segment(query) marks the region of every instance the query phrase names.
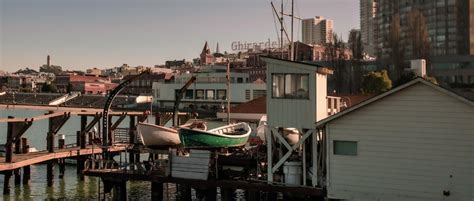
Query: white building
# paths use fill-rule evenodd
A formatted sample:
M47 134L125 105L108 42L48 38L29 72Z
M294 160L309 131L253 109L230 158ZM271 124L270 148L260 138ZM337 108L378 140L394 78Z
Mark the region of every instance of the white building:
M298 172L302 172L302 178L298 179L302 182L290 183L293 185L301 185L306 186L309 179L313 187L317 186L321 187L317 174L308 174L307 172L312 172L317 173L319 165L318 160L318 147L321 147L317 138L318 134L314 125L315 122L328 116L328 99L332 98L327 96L327 76L333 72L325 67L312 64L290 61L266 57L261 57L267 63L267 92L266 101L267 123L269 132L266 133L268 168L268 182L283 182L276 179L281 177L274 176L282 166L284 168L291 156L293 156L293 162L299 163ZM274 147L278 147L277 144L289 150L284 155L274 156ZM311 157L306 156L306 150L314 150ZM285 130L291 130L293 134L289 134ZM312 160L306 161L308 157Z
M333 28L333 20L327 19L321 16L315 16L317 17L302 20L302 42L308 44L323 44L327 43L332 42Z
M418 78L407 83L318 122L316 126L326 133L326 180L327 196L331 199L356 200L394 200L462 200L466 201L474 199L474 102L462 97L421 78Z
M226 104L227 89L226 82L226 72L219 72L218 68L214 68L212 72L204 72L192 74L186 74L176 75L174 82L170 83L156 82L153 83L154 103L155 104L162 108L172 108L174 104L176 94L192 76L196 76L196 81L187 90L181 102L180 108L188 108L196 106L200 108L219 109ZM266 95L266 83L249 83L249 75L245 73L236 73L232 72L230 75L230 95L231 105L239 104Z

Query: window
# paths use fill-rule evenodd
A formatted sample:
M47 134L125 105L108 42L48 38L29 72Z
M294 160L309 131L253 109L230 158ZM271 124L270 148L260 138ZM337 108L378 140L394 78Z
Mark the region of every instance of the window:
M186 92L184 96L184 99L193 99L193 90L186 90Z
M309 78L308 74L272 74L272 97L275 98L301 99L309 99Z
M227 90L217 90L217 99L220 100L225 100L226 98L226 94L227 96L226 91Z
M156 98L160 98L160 89L155 89L155 95L154 93L155 97Z
M214 91L215 90L206 90L206 99L208 99L213 100L215 96Z
M243 83L243 78L242 77L238 77L237 79L237 83Z
M334 140L333 143L333 151L334 155L345 155L354 156L358 155L358 151L357 142L355 141L344 141Z
M245 90L245 96L246 100L250 100L251 99L250 94L251 96L250 90Z
M196 90L196 96L195 94L196 98L197 99L204 99L204 90Z
M255 99L266 95L266 90L253 90L253 99Z

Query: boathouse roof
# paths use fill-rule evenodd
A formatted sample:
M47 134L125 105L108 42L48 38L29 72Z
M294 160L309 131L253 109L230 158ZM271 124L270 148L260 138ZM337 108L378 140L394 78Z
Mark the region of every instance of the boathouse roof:
M333 74L333 70L331 68L327 67L314 63L307 62L293 61L277 58L266 56L261 56L266 62L271 60L284 62L296 64L300 64L306 66L316 68L317 73L328 75L332 75ZM268 69L268 64L267 67Z
M446 94L457 99L462 102L466 103L469 105L474 106L474 101L462 95L449 90L431 82L421 77L418 77L404 84L383 93L361 102L360 103L349 108L334 115L330 116L315 123L317 127L321 127L331 121L347 114L358 109L377 101L386 97L393 94L403 90L415 84L420 83L424 84L431 87L436 90Z

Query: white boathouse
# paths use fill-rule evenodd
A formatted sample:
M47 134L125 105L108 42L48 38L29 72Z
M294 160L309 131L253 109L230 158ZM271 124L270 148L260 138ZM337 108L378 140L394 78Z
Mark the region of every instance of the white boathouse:
M317 127L326 134L326 184L328 198L333 199L370 201L371 200L436 200L469 201L474 200L474 102L462 97L421 78L416 79L316 123Z
M319 146L318 134L314 122L327 117L329 113L328 107L327 86L327 75L332 74L332 70L322 66L306 63L290 61L267 57L261 57L267 63L267 94L266 99L268 132L266 132L267 156L268 167L267 171L268 175L267 178L269 183L276 182L282 182L305 186L310 184L314 187L319 185L318 175L323 175L318 171L318 167L322 164L318 152ZM288 173L289 169L283 166L293 164L297 165L290 172L299 172L302 178L296 177L297 182L281 179L284 173ZM313 153L308 158L306 153Z

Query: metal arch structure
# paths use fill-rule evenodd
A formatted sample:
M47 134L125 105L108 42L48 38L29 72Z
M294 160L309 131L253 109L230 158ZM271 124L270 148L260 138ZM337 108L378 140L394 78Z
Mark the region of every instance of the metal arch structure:
M185 84L180 90L178 94L176 94L174 105L173 112L172 126L175 127L179 126L178 123L178 119L179 105L184 94L191 84L195 82L196 78L196 76L192 76Z
M145 74L150 74L151 71L148 69L135 76L121 83L111 91L106 100L104 107L102 119L102 144L104 148L108 146L109 144L108 134L109 132L109 114L110 108L115 98L121 91L121 90L127 86L133 81L141 76Z

